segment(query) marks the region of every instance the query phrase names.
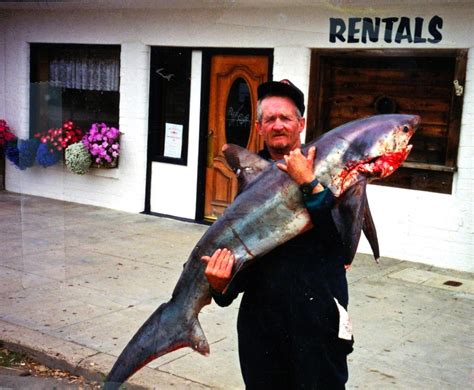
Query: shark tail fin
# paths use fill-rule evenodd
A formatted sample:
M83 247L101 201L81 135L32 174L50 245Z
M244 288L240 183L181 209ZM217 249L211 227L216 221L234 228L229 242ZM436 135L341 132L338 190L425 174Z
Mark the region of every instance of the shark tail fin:
M242 192L266 169L272 164L258 155L238 145L230 144L225 144L222 148L223 153L227 163L237 176L238 186L238 195Z
M121 384L141 368L153 360L165 354L183 347L189 347L202 354L207 356L210 350L209 346L196 314L188 316L181 310L179 310L178 304L172 300L161 305L148 319L139 329L121 353L104 382L104 389L108 390L115 389L119 389Z

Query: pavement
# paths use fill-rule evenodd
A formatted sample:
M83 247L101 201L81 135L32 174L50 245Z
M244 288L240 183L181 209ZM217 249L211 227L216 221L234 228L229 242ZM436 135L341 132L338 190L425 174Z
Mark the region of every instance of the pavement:
M196 242L205 232L208 226L170 219L0 191L0 340L6 346L17 351L28 353L44 364L84 376L90 380L103 379L126 344L141 325L160 304L168 300L182 270L182 266ZM369 255L358 254L348 274L350 296L349 313L352 319L355 338L355 350L349 357L350 378L347 389L459 389L474 388L474 324L472 319L474 302L474 278L472 274L382 257L378 266ZM126 388L170 389L244 389L238 359L236 329L238 301L229 307L221 308L213 303L202 309L200 320L211 347L210 357L204 357L188 348L178 350L156 359L129 379Z

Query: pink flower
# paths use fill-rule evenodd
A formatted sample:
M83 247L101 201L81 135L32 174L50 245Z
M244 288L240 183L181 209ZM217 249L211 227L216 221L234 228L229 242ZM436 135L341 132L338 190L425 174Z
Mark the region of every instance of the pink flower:
M95 157L95 161L100 164L105 162L112 163L119 157L120 149L118 141L120 134L119 130L113 127L109 128L105 123L93 123L87 135L83 138L83 143L90 153Z
M83 138L83 134L82 130L75 126L75 124L71 121L67 121L63 123L62 128L52 128L46 131L40 132L35 134L34 137L40 140L42 144L47 144L47 145L53 153L57 151L60 152L65 149L70 145L79 141Z

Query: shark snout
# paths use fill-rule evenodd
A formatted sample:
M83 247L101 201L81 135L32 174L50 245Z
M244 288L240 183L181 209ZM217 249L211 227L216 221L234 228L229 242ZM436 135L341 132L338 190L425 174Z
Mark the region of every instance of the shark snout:
M418 115L413 115L413 117L411 121L411 125L413 129L413 131L416 131L417 128L421 122L421 117Z

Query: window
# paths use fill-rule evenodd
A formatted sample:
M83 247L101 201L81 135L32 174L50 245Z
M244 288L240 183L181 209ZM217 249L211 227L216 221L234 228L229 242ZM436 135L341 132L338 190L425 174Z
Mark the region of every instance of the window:
M406 161L395 173L386 179L374 182L374 184L394 186L443 193L451 193L453 175L456 170L457 154L459 143L462 102L462 94L456 93L455 83L464 85L466 69L467 52L462 50L314 50L312 56L307 139L312 139L322 133L349 121L368 116L387 113L416 114L421 115L421 125L412 139L413 149Z
M151 48L150 91L149 128L149 139L151 158L154 161L166 162L183 165L187 164L188 125L189 119L189 106L191 78L191 49L187 48L161 47L155 47Z
M60 127L66 120L71 120L80 128L86 132L93 122L103 122L111 126L118 127L119 115L120 50L120 46L106 45L53 44L31 44L30 71L30 136L54 127Z

